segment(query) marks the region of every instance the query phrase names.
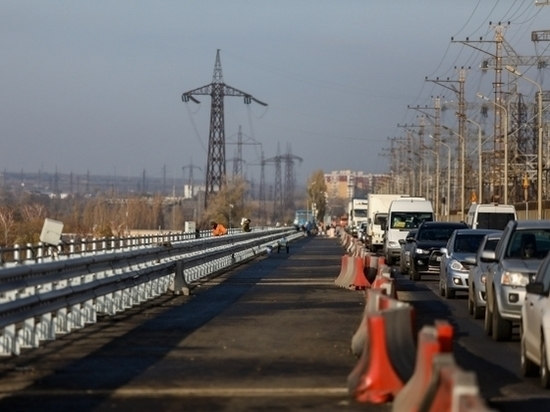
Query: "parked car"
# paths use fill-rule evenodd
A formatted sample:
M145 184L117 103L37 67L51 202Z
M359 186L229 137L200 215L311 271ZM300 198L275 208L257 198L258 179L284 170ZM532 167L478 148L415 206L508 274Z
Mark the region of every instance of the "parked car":
M550 363L548 357L550 353L550 300L549 296L550 290L550 256L547 256L541 264L535 276L534 280L526 286L526 290L525 299L521 308L521 353L520 357L521 361L521 371L524 376L536 376L540 371L540 378L541 386L545 388L550 388Z
M410 266L410 260L409 260L411 248L412 248L414 244L414 240L418 229L414 229L408 232L405 239L400 239L399 242L401 244L400 265L400 272L404 274L408 274Z
M487 298L484 329L487 334L492 336L495 341L511 340L513 323L520 323L522 306L525 299L525 286L533 280L542 260L550 249L550 220L525 220L523 221L509 221L494 252L490 251L482 251L481 258L491 263L487 275L486 284Z
M410 278L416 281L421 279L421 273L426 272L439 273L441 257L441 248L445 247L453 232L457 229L466 229L469 227L463 222L458 223L454 222L435 222L423 221L420 225L412 245L409 259L410 261L410 267L409 274Z
M472 258L468 257L464 260L471 263L468 275L468 311L475 319L479 319L483 317L486 304L486 278L489 264L481 258L481 253L486 250L489 251L494 251L502 235L502 231L499 231L486 235L483 239L478 249L476 255Z
M446 299L454 299L457 291L468 292L468 278L469 270L472 264L467 261L466 258L475 256L481 242L485 236L494 232L494 230L482 229L458 229L454 231L445 247L440 249L442 254L440 263L439 290L440 295L448 298Z

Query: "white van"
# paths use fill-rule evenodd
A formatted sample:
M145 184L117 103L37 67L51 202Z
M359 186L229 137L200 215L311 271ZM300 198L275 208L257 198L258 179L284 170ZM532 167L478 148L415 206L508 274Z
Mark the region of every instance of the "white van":
M517 220L517 216L515 208L513 205L508 205L494 203L490 204L473 204L469 209L466 222L471 229L488 229L503 230L510 220Z
M412 229L417 228L424 221L434 221L434 212L431 202L422 197L402 197L392 201L389 207L387 223L384 229L384 238L383 253L386 259L386 263L390 265L394 264L396 259L400 258L401 246L398 240L405 239L407 233Z

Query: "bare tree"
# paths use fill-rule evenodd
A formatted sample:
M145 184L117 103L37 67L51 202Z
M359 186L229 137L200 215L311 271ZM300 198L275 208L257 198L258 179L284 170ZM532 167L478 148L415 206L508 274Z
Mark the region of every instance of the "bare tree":
M14 216L14 212L12 208L8 206L0 206L0 225L3 235L2 234L3 242L3 246L8 246L13 241L12 237L12 233L14 230L16 223Z

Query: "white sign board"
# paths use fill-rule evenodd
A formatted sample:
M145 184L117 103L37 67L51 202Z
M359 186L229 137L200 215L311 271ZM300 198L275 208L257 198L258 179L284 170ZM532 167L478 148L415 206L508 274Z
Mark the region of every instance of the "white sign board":
M63 228L63 223L59 221L52 219L46 218L44 223L40 237L40 241L43 243L57 246L61 240L61 236Z
M194 221L187 221L185 222L184 231L185 233L194 232L195 232L196 228L196 222Z

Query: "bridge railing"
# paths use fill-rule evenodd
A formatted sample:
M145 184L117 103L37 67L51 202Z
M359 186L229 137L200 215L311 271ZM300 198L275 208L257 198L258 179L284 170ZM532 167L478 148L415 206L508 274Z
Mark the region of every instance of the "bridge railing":
M63 257L71 257L115 251L135 249L168 242L173 243L198 239L206 240L212 237L211 229L195 232L181 232L153 234L136 236L95 238L72 235L64 235L61 243L56 246L48 245L43 243L31 244L16 244L10 247L0 248L0 269L20 264L26 264L41 263ZM263 232L274 228L262 227L255 227L252 232ZM229 229L229 235L242 233L240 229Z
M139 248L127 247L115 250L106 249L76 256L52 256L47 260L30 264L17 264L0 268L0 355L18 355L23 347L38 347L41 341L55 339L57 333L67 333L95 322L98 314L112 315L174 289L176 265L180 268L183 284L187 285L209 275L265 252L284 236L289 242L304 235L290 228L276 228L217 237L156 242Z

